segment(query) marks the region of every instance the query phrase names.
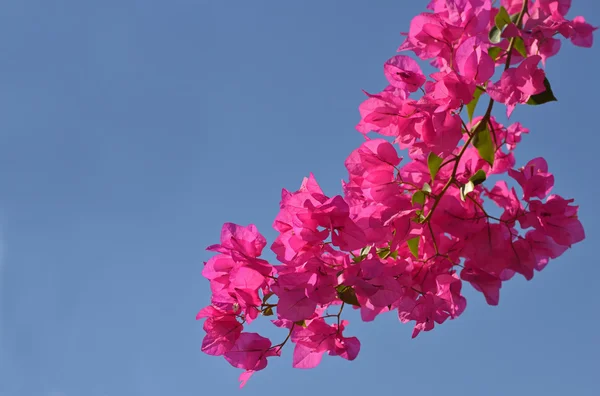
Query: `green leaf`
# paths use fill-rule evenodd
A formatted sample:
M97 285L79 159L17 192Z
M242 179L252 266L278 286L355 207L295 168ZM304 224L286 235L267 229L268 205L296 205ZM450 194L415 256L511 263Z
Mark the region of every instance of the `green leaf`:
M351 287L342 285L338 285L336 289L338 293L338 297L345 303L355 306L360 306L359 302L358 302L354 289Z
M391 252L389 247L384 247L386 248L378 248L377 251L378 256L382 259L387 259L385 258L391 257L395 260L398 256L398 252L396 251Z
M501 48L497 47L490 47L488 50L488 55L495 61L503 50Z
M488 129L486 124L483 128L479 126L476 128L474 133L476 134L473 140L473 144L477 149L480 157L490 164L490 166L493 166L495 154L495 148L494 143L492 140L491 133Z
M460 196L462 201L465 201L465 196L466 198L467 194L473 191L475 186L473 182L471 181L469 181L469 182L462 186L461 185L460 192Z
M360 252L360 256L367 256L369 253L371 249L371 246L367 246L363 248L362 248Z
M521 37L515 37L514 47L513 48L517 50L522 56L526 58L527 56L527 52L524 41L523 40Z
M391 252L389 247L384 247L386 248L378 248L377 251L378 256L382 259L385 259L390 256Z
M271 292L263 296L262 302L265 303L266 303L269 298L275 294Z
M489 41L495 44L499 43L502 39L501 35L504 27L512 22L511 17L505 8L501 6L498 13L495 18L495 26L493 26L489 33Z
M430 185L428 183L424 183L423 188L422 186L422 191L428 194L431 194L432 190Z
M482 95L483 91L480 87L476 87L473 97L473 98L467 105L467 110L468 116L470 121L472 121L474 112L480 97Z
M480 184L484 182L486 179L486 175L484 171L480 169L472 176L469 179L475 186Z
M412 204L415 205L415 203L421 204L421 205L425 203L426 196L425 195L422 191L418 191L413 194L411 201Z
M306 324L305 320L301 320L301 321L294 322L294 324L302 327L305 328L307 327Z
M270 316L274 315L273 308L271 307L266 307L262 312L263 316Z
M502 40L501 33L502 33L501 29L499 29L495 26L493 26L489 33L488 37L491 43L496 44L500 43Z
M512 22L511 17L503 6L501 6L498 13L495 18L495 24L498 29L502 30L506 25L511 23Z
M516 13L510 16L511 23L512 21L515 25L517 22L519 17L519 13Z
M549 80L545 77L544 83L546 90L542 93L531 96L527 102L527 104L532 105L539 105L553 101L557 101L557 99L553 94Z
M428 162L428 166L432 181L434 180L436 176L443 161L442 158L438 157L435 153L431 152L428 157L427 164Z
M479 170L469 178L469 182L464 185L460 187L460 195L462 200L464 201L468 193L474 191L475 186L483 183L486 179L486 175L483 170Z
M423 210L419 209L418 208L415 212L416 217L411 219L416 223L421 223L424 219Z
M358 263L362 261L366 258L369 253L371 249L371 246L367 246L363 248L362 248L359 255L353 257L353 261L356 263Z
M407 240L408 247L415 258L418 258L418 252L420 237L417 237Z

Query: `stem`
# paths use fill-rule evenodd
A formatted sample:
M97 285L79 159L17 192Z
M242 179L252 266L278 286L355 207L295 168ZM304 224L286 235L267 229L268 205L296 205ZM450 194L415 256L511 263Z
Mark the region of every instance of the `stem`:
M340 309L337 315L336 314L337 319L338 331L339 333L340 323L340 317L342 312L345 305L345 304L346 303L342 302Z
M439 252L437 244L433 230L432 225L431 227L431 222L427 222L428 226L432 239L433 245L435 250L435 254L439 256Z
M293 330L295 326L295 322L291 327L289 332L287 336L283 342L277 345L271 347L271 349L278 348L277 352L275 353L279 353L283 347L287 342L290 338Z

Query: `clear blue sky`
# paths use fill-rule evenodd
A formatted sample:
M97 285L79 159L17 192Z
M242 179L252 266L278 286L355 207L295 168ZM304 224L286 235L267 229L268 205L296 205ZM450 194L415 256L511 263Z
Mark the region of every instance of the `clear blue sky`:
M600 345L598 240L600 232L598 172L598 81L599 45L588 51L565 43L561 54L551 60L547 70L559 103L517 110L513 116L532 130L516 152L519 166L534 157L545 155L557 180L554 192L577 199L588 238L528 282L518 279L504 284L499 307L487 307L483 297L467 286L468 310L459 318L411 341L412 325L401 325L393 314L365 325L351 314L348 334L360 337L363 347L356 362L327 356L316 370L291 369L291 349L238 391L239 372L222 359L201 354L202 325L194 320L197 311L209 303L208 282L201 277L202 262L211 256L203 248L217 242L222 222L255 223L271 242L275 234L270 225L277 212L281 187L295 189L311 170L329 195L339 194L345 157L363 140L355 129L363 89L378 91L385 86L381 65L394 54L411 19L428 1L364 1L52 0L3 0L0 9L0 227L2 243L0 282L0 396L114 396L263 395L277 392L286 396L331 394L474 395L598 395ZM600 1L574 0L570 16L581 15L600 26ZM285 335L264 323L254 326L279 341Z

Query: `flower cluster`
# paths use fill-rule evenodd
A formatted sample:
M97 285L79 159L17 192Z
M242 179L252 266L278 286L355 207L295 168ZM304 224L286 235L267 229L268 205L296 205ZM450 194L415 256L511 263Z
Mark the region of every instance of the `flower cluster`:
M591 47L594 28L581 17L565 19L571 0L502 0L496 9L490 0L433 0L428 7L430 11L414 17L399 52L412 51L419 59L428 60L438 70L426 78L416 60L398 54L383 64L389 85L379 93L369 94L359 108L361 119L356 129L365 135L365 142L347 157L348 181L343 184L344 196L327 197L311 174L294 193L283 189L279 213L272 225L279 234L271 247L280 265L272 265L260 257L266 241L253 225L246 227L228 223L223 226L220 244L207 248L219 254L206 261L202 274L211 282L212 303L200 311L197 318L205 318L202 350L209 355L222 356L233 366L243 369L242 386L254 372L265 369L269 357L279 356L285 344L294 343L293 367L314 368L325 354L355 360L360 348L359 339L345 335L348 322L340 318L347 305L359 310L363 321L372 321L381 313L395 310L401 323L414 322L413 337L463 313L467 300L460 294L464 282L470 283L492 305L498 305L501 285L518 273L528 280L572 245L585 239L573 200L550 194L555 181L544 158L536 158L517 169L513 152L529 130L517 122L505 127L491 115L495 103L504 104L509 118L516 105L537 105L556 100L542 66L560 50L560 35L578 46ZM273 316L272 324L287 331L287 337L277 345L256 333L243 331L257 316ZM485 179L492 174L509 176L520 188L520 193L502 180L488 186ZM474 118L477 103L487 96L489 101L483 115ZM395 146L408 152L406 161L400 157ZM369 138L370 131L389 138ZM498 215L490 215L492 202Z

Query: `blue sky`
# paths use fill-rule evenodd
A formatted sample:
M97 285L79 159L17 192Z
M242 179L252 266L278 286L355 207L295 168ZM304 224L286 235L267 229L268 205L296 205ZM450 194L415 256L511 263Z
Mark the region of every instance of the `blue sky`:
M327 356L316 370L291 369L291 349L238 391L238 371L222 359L201 354L202 326L194 320L197 311L209 303L208 282L201 277L202 262L211 256L203 248L217 242L222 222L255 223L271 242L275 235L270 225L277 212L281 188L295 189L310 171L329 195L337 194L346 175L343 160L363 139L355 129L363 90L378 91L384 87L383 62L394 54L412 17L424 9L427 1L308 1L106 0L101 2L66 0L3 0L0 11L0 229L2 258L0 266L0 396L72 396L259 395L281 392L289 396L312 394L501 395L595 395L599 386L600 343L597 284L600 274L597 249L600 232L597 173L598 133L597 81L598 47L586 50L564 43L561 53L550 61L547 72L559 102L535 108L519 108L513 116L532 130L516 152L519 165L536 156L546 156L557 181L554 192L577 200L588 238L528 282L518 279L504 284L499 307L488 307L482 296L467 286L468 309L461 317L411 341L412 325L401 325L392 314L365 325L351 313L348 334L360 337L363 349L355 362ZM600 2L575 0L569 16L581 15L600 26ZM278 340L286 336L263 322L254 327Z

